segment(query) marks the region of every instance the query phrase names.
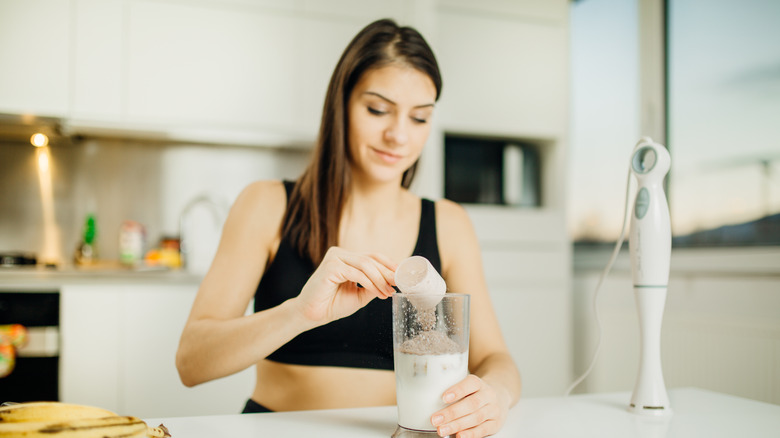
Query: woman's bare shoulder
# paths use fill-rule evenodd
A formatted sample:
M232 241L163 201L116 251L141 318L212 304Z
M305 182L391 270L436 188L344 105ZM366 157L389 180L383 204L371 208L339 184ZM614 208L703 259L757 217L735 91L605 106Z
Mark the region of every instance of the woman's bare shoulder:
M274 234L278 231L285 212L287 201L286 190L281 180L264 180L250 183L241 191L233 205L230 215L241 228L253 228Z
M435 202L437 228L440 234L448 236L469 231L473 231L473 227L471 221L467 212L463 206L457 203L447 199L440 199Z
M436 215L437 237L442 266L442 272L449 285L451 281L454 287L461 288L458 277L468 272L470 276L475 266L479 266L480 253L478 241L475 230L466 209L459 204L446 199L436 201ZM473 284L467 287L473 288Z
M256 204L260 203L268 207L272 207L276 204L283 208L286 204L286 191L283 182L279 180L258 180L247 185L241 192L238 197L236 202Z

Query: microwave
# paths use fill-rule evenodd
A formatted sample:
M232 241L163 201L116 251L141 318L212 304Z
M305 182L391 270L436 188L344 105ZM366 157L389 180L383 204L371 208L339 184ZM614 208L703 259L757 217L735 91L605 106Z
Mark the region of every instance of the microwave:
M513 139L500 139L465 135L445 134L444 145L444 197L453 201L466 204L477 204L500 205L519 207L537 207L541 206L540 171L540 155L539 146L525 140Z

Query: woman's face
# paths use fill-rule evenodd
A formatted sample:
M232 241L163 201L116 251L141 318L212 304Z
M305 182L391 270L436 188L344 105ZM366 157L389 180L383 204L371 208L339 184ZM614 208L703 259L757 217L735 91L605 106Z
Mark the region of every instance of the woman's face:
M352 161L354 176L381 182L400 180L403 174L419 157L430 132L431 121L436 97L436 88L430 77L417 69L399 65L390 65L381 68L369 70L363 74L353 90L348 103L348 144Z

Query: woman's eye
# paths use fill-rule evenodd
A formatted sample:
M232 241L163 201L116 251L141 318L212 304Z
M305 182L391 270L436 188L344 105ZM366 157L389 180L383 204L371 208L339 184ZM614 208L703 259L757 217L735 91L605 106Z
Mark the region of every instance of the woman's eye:
M367 107L369 112L370 113L374 115L383 115L387 113L383 111L372 107Z
M411 117L411 118L414 122L419 124L423 124L427 123L427 119L416 117Z

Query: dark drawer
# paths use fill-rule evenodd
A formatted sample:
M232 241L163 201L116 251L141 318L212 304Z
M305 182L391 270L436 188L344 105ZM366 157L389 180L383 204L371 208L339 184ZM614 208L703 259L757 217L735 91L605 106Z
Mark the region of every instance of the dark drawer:
M25 326L59 326L59 313L60 294L57 292L0 292L0 324L21 324Z

